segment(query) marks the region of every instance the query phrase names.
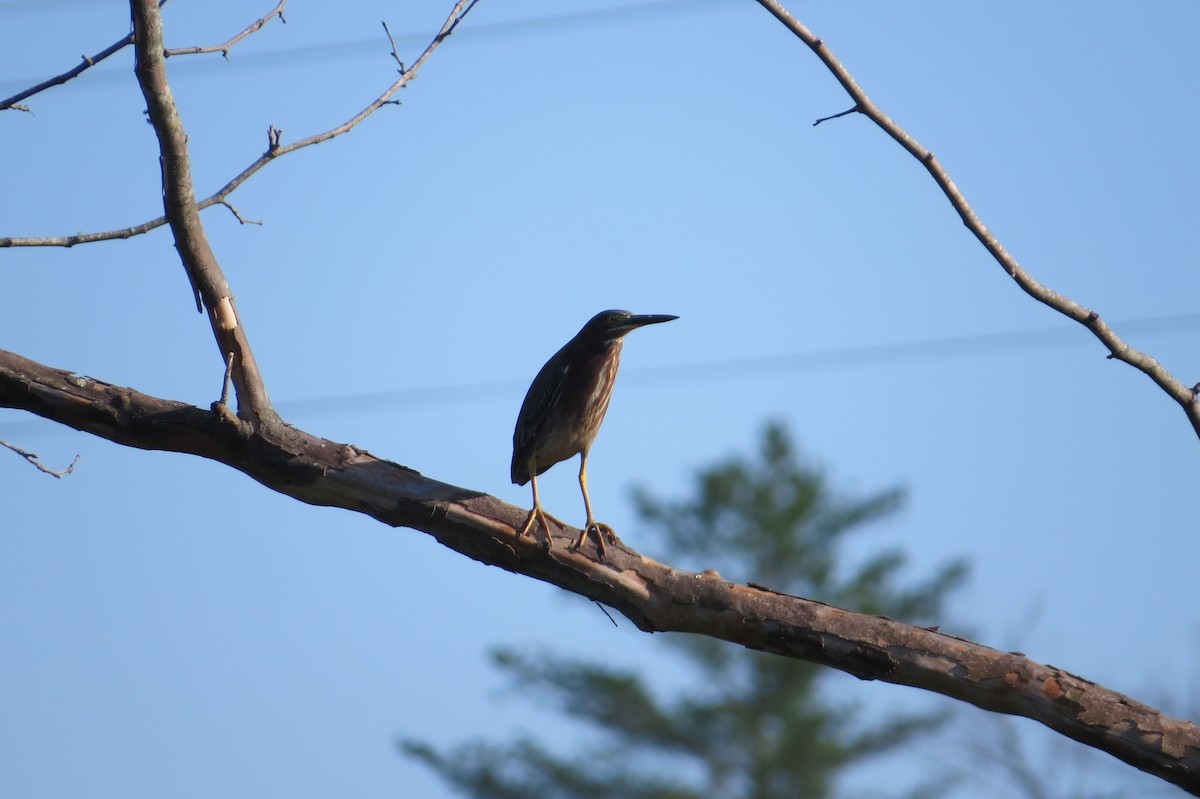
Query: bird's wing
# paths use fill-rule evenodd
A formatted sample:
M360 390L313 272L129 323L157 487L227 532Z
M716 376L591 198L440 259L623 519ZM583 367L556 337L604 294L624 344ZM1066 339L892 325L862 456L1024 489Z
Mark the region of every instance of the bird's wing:
M552 358L539 372L528 390L520 410L514 433L512 471L512 481L522 485L529 480L528 462L533 444L542 432L554 409L560 401L570 365L557 358Z

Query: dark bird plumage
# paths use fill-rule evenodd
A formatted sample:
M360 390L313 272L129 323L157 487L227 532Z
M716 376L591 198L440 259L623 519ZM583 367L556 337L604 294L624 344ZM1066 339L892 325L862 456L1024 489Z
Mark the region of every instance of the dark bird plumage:
M638 327L677 319L672 315L636 315L620 310L608 310L596 315L542 367L529 388L519 413L514 433L511 478L515 484L533 483L534 506L520 533L524 535L538 520L550 538L545 514L539 502L536 477L556 464L577 454L581 455L580 482L587 518L583 533L574 546L581 544L590 532L596 532L600 556L604 555L603 534L612 539L611 527L595 523L588 494L586 467L588 453L606 414L617 374L624 336Z

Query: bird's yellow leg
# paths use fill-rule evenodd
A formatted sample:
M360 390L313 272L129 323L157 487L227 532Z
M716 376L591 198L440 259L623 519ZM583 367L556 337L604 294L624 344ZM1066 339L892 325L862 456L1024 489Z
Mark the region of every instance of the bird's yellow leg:
M586 521L583 531L571 548L577 550L585 541L590 533L594 532L596 536L598 557L603 560L606 554L604 538L608 538L609 542L616 542L616 537L612 528L606 524L595 522L587 486L587 474L586 470L587 452L581 454L581 464L579 479L585 505L586 515Z
M540 524L546 535L545 544L547 550L551 549L552 541L548 520L554 521L560 528L566 527L563 523L545 512L541 505L538 493L536 477L532 475L534 470L531 465L531 480L533 495L533 506L517 535L518 539L530 532L536 520Z

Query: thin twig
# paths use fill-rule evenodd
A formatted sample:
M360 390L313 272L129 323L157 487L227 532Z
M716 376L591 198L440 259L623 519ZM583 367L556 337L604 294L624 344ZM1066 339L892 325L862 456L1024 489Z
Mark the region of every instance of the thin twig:
M387 25L386 21L380 21L391 45L391 55L395 59L399 66L399 74L403 75L406 71L406 68L398 53L397 47L394 39Z
M133 42L133 34L130 33L96 54L91 56L83 55L80 63L76 67L16 94L0 102L0 110L12 109L31 112L27 105L19 105L19 102L54 86L61 85L76 77L89 68L119 51ZM160 0L159 8L166 4L167 0Z
M416 75L420 67L436 49L453 31L479 0L458 0L438 33L411 66L377 98L341 125L286 145L281 145L279 133L273 128L272 144L266 153L218 191L212 198L223 198L233 191L267 163L277 157L326 141L349 131L389 101L393 95L406 86ZM199 205L206 208L210 200L205 200Z
M859 111L859 108L856 106L844 111L824 117L819 118L813 122L813 126L816 127L824 122L840 118Z
M381 107L393 103L391 97L415 78L420 67L436 49L453 31L479 0L458 0L438 33L420 55L387 90L350 119L339 126L286 145L281 144L282 132L271 125L268 133L269 141L267 150L245 169L210 196L196 203L197 209L202 210L221 203L248 179L277 157L326 141L349 131ZM0 237L0 248L53 246L68 247L97 241L128 238L148 232L167 223L166 217L162 216L134 226L109 231L52 237Z
M80 459L80 455L76 454L75 458L69 466L62 470L53 470L43 464L35 453L26 451L6 441L0 440L0 445L5 447L24 458L31 464L41 471L60 480L64 475L72 473Z
M455 29L462 20L480 0L471 0L457 15L452 12L451 19L438 35L435 40L435 44L440 42L452 34ZM457 4L456 9L460 8L464 5L461 2Z
M226 366L220 399L220 404L227 407L229 394L232 382L232 375L235 353L231 351L227 353L226 362Z
M189 55L220 52L224 58L228 59L229 52L232 47L261 28L274 17L278 16L282 23L286 23L283 12L287 0L279 0L278 4L271 11L248 26L239 33L222 44L207 46L197 46L164 50L164 56Z
M98 241L124 239L143 234L162 226L168 221L164 215L140 224L125 228L100 232L74 234L69 236L35 237L0 237L0 248L9 247L33 247L46 246L69 247ZM216 198L209 198L212 202L201 203L200 207L205 208L221 201Z
M233 384L233 369L235 358L235 353L231 351L226 354L225 360L226 364L219 401L212 402L210 407L212 411L225 421L236 426L242 426L242 422L229 407L228 402Z
M905 130L879 109L822 40L796 19L776 0L756 0L760 4L810 48L839 82L855 104L853 110L869 118L915 158L922 163L946 196L966 226L1011 278L1031 297L1086 327L1109 349L1111 358L1124 361L1145 374L1182 407L1196 433L1200 436L1200 397L1152 357L1126 344L1100 317L1098 313L1045 286L1032 277L1005 248L979 217L932 152L923 146Z
M236 207L226 200L221 200L220 204L226 207L242 225L249 224L263 226L263 220L253 220L244 218L237 209Z

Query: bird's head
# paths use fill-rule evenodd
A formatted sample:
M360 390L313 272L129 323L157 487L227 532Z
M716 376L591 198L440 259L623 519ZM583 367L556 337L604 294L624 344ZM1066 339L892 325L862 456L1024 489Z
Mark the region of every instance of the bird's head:
M636 328L648 325L670 321L679 318L674 315L650 314L636 315L624 310L607 310L598 314L588 321L577 335L576 339L602 343L608 343L620 339Z

